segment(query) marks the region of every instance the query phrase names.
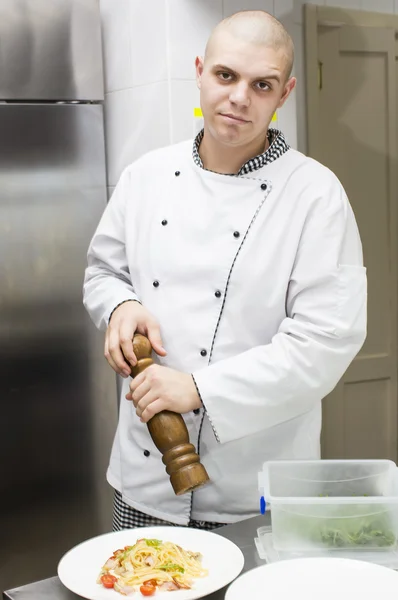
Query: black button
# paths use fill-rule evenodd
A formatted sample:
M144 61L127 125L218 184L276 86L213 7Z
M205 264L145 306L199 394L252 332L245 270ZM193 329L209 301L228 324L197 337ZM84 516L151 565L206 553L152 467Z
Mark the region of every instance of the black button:
M176 171L175 173L175 177L176 175L177 177L180 175L180 171Z
M200 353L201 355L201 356L205 357L207 355L207 351L204 349L202 349Z
M144 450L144 455L145 457L149 457L150 455L150 451L146 450Z
M215 292L215 296L218 298L222 297L220 296L222 295L220 290L218 290Z
M235 231L233 235L234 235L235 238L239 238L240 237L240 233L239 231Z
M196 415L200 414L200 409L198 408L199 409L195 409L194 408L193 413Z
M155 280L153 283L153 285L156 289L159 285L159 281Z
M161 224L164 226L166 226L168 223L168 221L166 220L162 220Z
M262 185L261 183L261 188L262 190L266 190L267 188L267 184L263 183Z

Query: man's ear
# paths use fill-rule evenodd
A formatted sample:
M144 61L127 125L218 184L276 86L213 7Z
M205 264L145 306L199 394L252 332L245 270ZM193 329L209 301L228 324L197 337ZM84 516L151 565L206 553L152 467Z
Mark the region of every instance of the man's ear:
M298 80L294 77L290 77L286 83L284 89L283 94L278 105L278 109L279 108L284 104L291 93L295 87Z
M200 90L201 84L201 79L203 71L204 65L204 61L203 57L197 56L195 60L196 78L197 86Z

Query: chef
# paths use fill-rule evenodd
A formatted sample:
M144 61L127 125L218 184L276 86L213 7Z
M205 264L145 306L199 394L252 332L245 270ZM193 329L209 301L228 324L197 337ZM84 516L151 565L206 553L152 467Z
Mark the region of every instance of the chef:
M106 478L115 490L114 529L166 523L211 529L259 514L257 475L266 460L320 458L321 400L334 388L365 341L366 329L366 277L360 240L353 212L341 183L328 168L289 147L281 131L269 127L274 112L283 105L296 85L292 75L293 43L280 22L264 11L242 11L224 20L212 32L203 58L196 58L196 74L205 126L196 139L147 153L124 170L90 244L84 287L84 304L96 326L105 331L105 355L112 368L124 377L118 425ZM212 483L192 493L180 496L174 494L159 453L148 432L146 422L164 408L182 414L193 442ZM150 337L155 364L132 380L128 363L136 364L132 343L135 331Z

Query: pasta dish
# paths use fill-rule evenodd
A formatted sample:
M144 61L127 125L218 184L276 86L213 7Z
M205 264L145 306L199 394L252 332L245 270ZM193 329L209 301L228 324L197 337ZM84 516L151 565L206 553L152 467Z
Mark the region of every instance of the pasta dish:
M201 564L201 554L185 550L178 545L171 542L164 542L160 540L143 538L139 540L132 546L126 546L122 549L116 550L103 566L96 582L107 588L112 588L124 595L128 595L138 591L145 596L155 595L156 590L163 591L173 591L181 589L191 589L194 578L204 577L208 574Z

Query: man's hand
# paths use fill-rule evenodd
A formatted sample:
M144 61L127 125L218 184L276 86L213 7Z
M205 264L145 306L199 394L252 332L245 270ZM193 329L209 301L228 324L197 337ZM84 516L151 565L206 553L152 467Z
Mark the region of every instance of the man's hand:
M151 365L131 381L130 386L130 392L126 395L126 399L132 400L136 409L136 413L142 422L146 422L156 414L164 410L168 410L182 414L187 413L202 406L195 384L191 375L158 365Z
M153 315L138 302L134 301L127 301L120 305L113 313L106 332L104 353L107 360L111 367L119 374L125 377L130 375L131 369L126 360L133 366L137 363L137 359L134 353L132 341L135 333L140 333L148 338L154 351L161 356L165 356L166 352L162 345L159 325Z

